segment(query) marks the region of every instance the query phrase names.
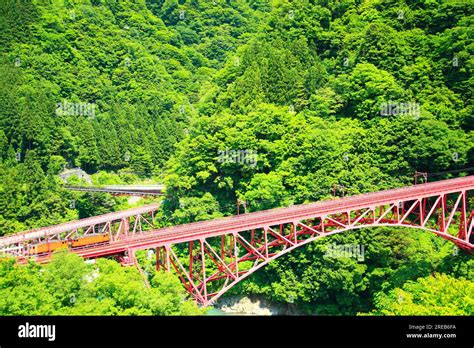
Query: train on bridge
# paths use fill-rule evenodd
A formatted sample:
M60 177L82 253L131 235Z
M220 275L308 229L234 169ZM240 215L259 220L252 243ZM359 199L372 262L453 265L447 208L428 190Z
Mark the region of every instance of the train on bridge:
M15 257L25 257L39 255L43 256L60 249L67 249L75 251L98 247L108 244L120 238L121 234L129 234L141 233L146 229L152 228L153 214L159 208L159 203L154 203L130 209L124 211L120 211L46 227L38 228L10 235L0 237L0 257L7 255Z
M62 249L74 250L82 248L92 247L107 244L110 242L110 237L108 233L104 233L100 234L98 233L75 238L70 238L65 240L51 241L46 242L34 245L27 244L23 246L24 250L22 250L21 254L31 256L46 254Z

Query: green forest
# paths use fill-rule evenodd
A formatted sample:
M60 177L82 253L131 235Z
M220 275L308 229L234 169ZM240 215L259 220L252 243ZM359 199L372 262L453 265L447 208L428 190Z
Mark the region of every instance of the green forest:
M166 189L156 223L161 227L236 215L236 200L245 201L249 212L413 185L415 171L427 172L431 181L470 175L474 167L474 55L474 0L7 0L0 1L0 236L123 209L131 206L125 197L67 191L58 175L65 168L81 167L99 183L164 182ZM451 243L422 230L383 227L367 229L331 236L282 256L231 289L229 295L259 296L313 315L474 315L474 258ZM10 259L0 259L0 315L203 315L206 311L190 300L176 275L148 271L149 289L138 271L105 258L90 266L77 255L60 253L47 265L19 265ZM365 245L364 262L353 258L327 258L324 251L333 243Z

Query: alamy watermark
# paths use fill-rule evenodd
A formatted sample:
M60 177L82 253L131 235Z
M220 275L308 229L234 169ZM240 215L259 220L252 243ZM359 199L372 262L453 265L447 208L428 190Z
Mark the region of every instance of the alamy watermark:
M95 117L95 113L96 103L85 103L81 102L77 103L68 102L67 100L62 100L64 101L56 103L56 115L82 116Z
M397 115L406 115L415 116L417 119L420 115L420 104L415 102L399 102L389 101L382 104L380 112L382 116Z
M359 261L364 261L364 246L360 244L337 244L333 243L328 246L324 255L331 258L353 258Z
M228 149L224 150L218 150L218 163L235 163L246 164L255 167L257 162L257 151L245 149L246 150L231 150Z
M56 335L56 329L55 325L37 325L26 322L25 324L18 327L18 338L46 338L50 341L55 341Z

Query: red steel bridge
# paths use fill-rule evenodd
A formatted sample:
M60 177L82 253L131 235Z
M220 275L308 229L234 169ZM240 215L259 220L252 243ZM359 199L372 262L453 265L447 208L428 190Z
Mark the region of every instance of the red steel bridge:
M0 251L16 256L20 261L32 258L40 262L49 262L51 251L31 255L31 249L38 245L49 245L71 238L85 238L89 235L100 233L109 237L106 242L70 249L75 253L86 259L112 256L120 259L122 263L139 267L135 255L138 250L152 250L156 260L156 269L176 272L189 293L196 301L205 306L212 304L230 288L273 260L297 248L324 237L347 231L376 226L407 227L428 231L454 243L460 248L470 252L474 251L474 176L459 178L364 194L313 203L273 209L212 220L157 229L153 227L153 214L160 205L155 204L24 232L0 238Z

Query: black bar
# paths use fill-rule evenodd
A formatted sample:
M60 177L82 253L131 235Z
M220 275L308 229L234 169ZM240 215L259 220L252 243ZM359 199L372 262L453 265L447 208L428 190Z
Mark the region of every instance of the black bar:
M185 345L191 347L198 345L217 345L223 348L236 345L243 347L258 345L283 345L288 347L307 346L308 341L313 343L309 346L365 346L369 345L386 346L414 345L420 347L435 347L439 346L460 347L474 347L473 317L375 317L371 316L353 317L329 317L277 316L269 317L235 316L202 316L200 317L0 317L0 348L38 346L80 346L85 347L111 345L117 346L126 345L133 347L151 345L157 347ZM19 338L19 326L28 323L38 325L55 325L55 340L50 342L47 338ZM448 337L436 338L432 337L408 338L406 334L417 334L426 335L441 334L456 335L456 337Z

